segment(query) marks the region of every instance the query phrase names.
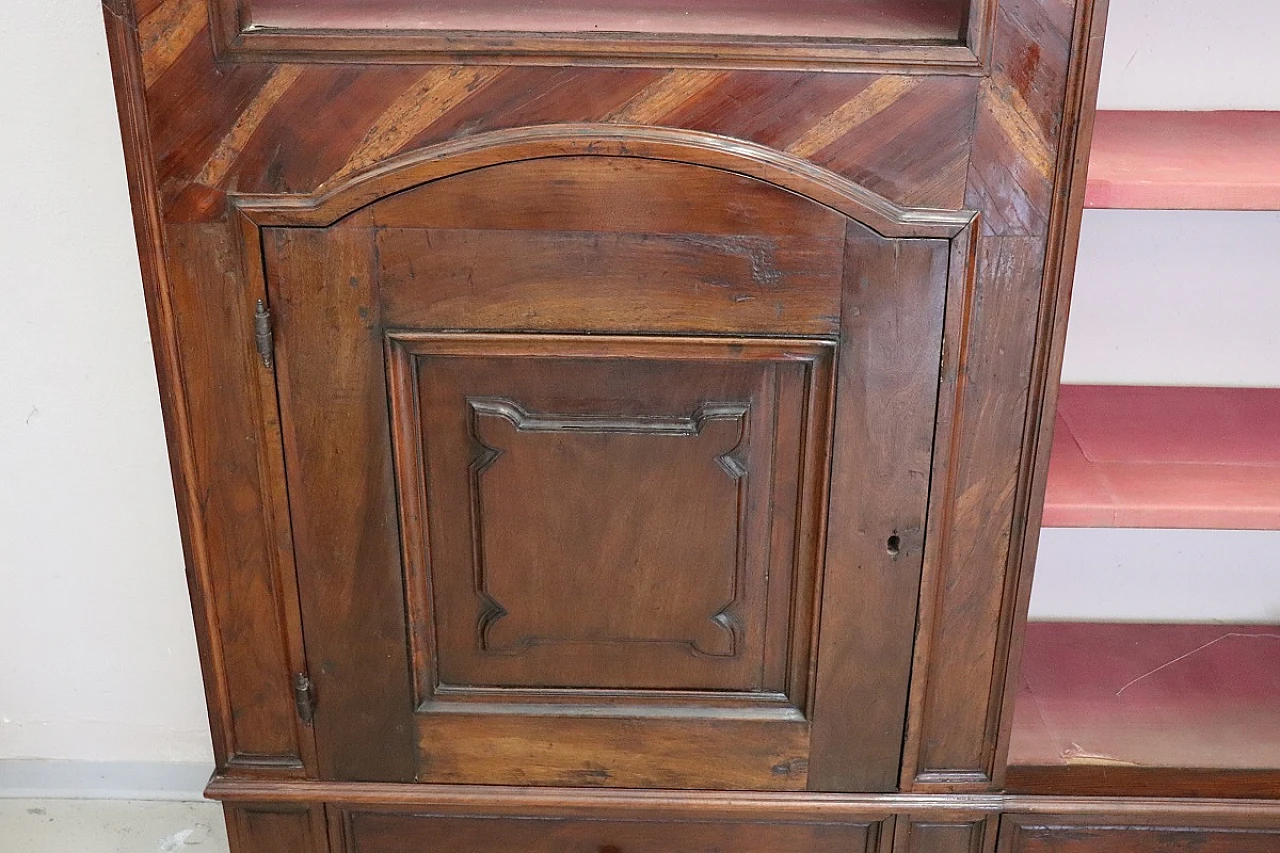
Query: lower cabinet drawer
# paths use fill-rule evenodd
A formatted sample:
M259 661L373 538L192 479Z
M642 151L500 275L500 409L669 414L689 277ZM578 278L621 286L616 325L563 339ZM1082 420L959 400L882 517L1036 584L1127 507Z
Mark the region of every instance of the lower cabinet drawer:
M399 812L350 810L341 813L339 830L347 853L878 853L889 850L892 820L831 823L739 820L649 819L638 820L545 817L539 816L452 816Z
M1280 821L1263 821L1249 816L1243 809L1238 820L1223 820L1224 824L1238 825L1203 826L1190 819L1184 823L1173 815L1156 819L1090 818L1016 815L1003 818L998 853L1280 853Z

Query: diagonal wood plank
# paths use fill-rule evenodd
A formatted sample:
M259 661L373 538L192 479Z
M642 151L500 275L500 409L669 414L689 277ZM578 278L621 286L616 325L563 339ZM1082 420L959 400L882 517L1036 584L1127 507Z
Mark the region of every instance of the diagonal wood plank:
M177 59L206 27L208 22L208 10L205 0L170 0L158 7L149 15L138 23L138 33L141 50L145 85L149 89L161 75L171 67Z
M827 147L890 106L921 83L920 78L887 76L877 80L812 127L802 136L788 147L788 152L803 157L809 157Z
M699 95L709 87L719 83L728 77L727 73L699 70L675 70L645 88L616 111L606 117L609 121L632 124L660 124L665 117Z
M289 90L302 74L302 65L282 65L275 68L266 82L246 108L240 113L231 129L222 139L199 174L194 179L195 183L213 187L220 185L252 136L259 128L271 110Z
M501 73L499 69L490 67L460 67L438 66L430 69L401 95L377 118L351 155L331 180L337 180L374 164L398 152L417 135L462 102L495 79Z

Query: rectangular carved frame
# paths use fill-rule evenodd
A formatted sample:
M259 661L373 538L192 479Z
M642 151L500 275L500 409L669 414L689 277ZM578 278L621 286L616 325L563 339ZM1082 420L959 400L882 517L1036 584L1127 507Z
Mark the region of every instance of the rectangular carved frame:
M246 25L248 0L210 0L211 26L217 53L230 59L245 60L394 62L399 63L472 63L570 65L645 65L671 63L685 67L845 69L891 68L897 72L982 74L988 64L997 0L972 0L962 44L940 44L844 39L616 34L587 35L568 33L481 33L466 31L380 31L304 29L270 29Z
M576 354L582 357L625 354L658 359L724 359L729 348L741 347L762 360L803 366L806 433L800 437L802 481L797 497L797 520L806 516L798 507L813 494L825 494L824 474L816 465L829 441L833 343L820 339L741 339L667 338L659 342L630 338L420 333L392 332L387 339L387 349L402 521L407 534L404 557L411 613L431 613L433 609L426 531L421 521L428 514L420 505L428 478L419 449L421 445L416 355L505 356L546 352L549 340L556 341L558 355ZM563 690L461 687L437 683L434 658L439 642L429 621L410 619L411 660L417 676L419 712L431 710L432 703L480 702L553 703L564 713L607 699L660 704L665 701L700 702L711 707L751 707L782 720L791 720L809 707L813 687L816 640L809 624L820 590L819 580L793 568L789 588L776 591L793 602L785 634L794 635L786 662L786 689L779 693L739 692L665 696L661 691ZM796 530L795 541L821 543L817 532ZM803 562L817 563L817 554L800 556Z

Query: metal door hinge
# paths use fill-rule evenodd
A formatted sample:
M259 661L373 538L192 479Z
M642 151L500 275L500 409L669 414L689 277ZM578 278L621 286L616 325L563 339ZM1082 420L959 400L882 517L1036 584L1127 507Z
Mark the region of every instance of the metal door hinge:
M254 317L254 327L257 350L265 367L269 368L273 367L273 356L274 346L271 314L263 300L258 300Z
M293 679L293 684L295 703L298 715L302 722L309 724L313 721L315 708L314 686L306 674L296 673Z

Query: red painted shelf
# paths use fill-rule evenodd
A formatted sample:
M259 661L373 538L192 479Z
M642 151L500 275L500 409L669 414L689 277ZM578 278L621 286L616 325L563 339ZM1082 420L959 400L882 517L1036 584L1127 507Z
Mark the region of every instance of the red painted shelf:
M1175 791L1196 778L1197 769L1252 774L1251 785L1266 777L1274 789L1280 779L1280 627L1198 624L1033 623L1028 624L1012 731L1009 777L1009 789L1070 787L1070 779L1091 779L1091 784L1105 790L1108 775L1131 785L1145 774L1148 790L1164 785Z
M1049 527L1119 527L1227 529L1280 529L1280 389L1104 386L1062 386L1050 464L1043 525Z
M1085 203L1090 208L1245 210L1280 210L1280 112L1161 112L1101 111L1097 115Z

